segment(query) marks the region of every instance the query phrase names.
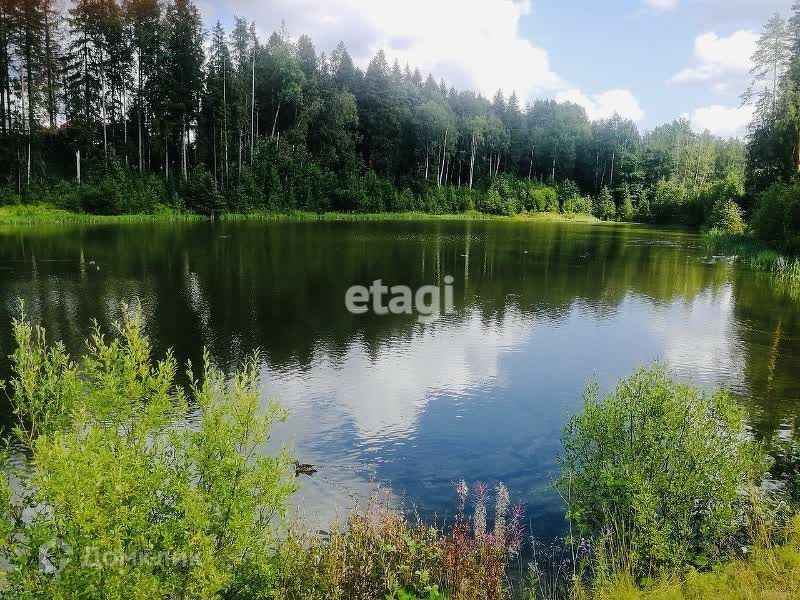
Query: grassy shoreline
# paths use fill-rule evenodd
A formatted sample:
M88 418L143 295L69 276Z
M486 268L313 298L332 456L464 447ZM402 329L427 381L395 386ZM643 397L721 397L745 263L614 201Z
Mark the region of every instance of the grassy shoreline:
M574 213L530 213L517 215L512 217L492 215L471 211L459 214L432 214L420 212L387 213L338 213L334 212L316 213L301 211L286 212L268 211L258 211L249 213L223 213L213 218L222 221L261 221L284 222L343 221L351 222L372 221L403 221L420 220L443 221L472 221L555 222L591 224L603 223L598 219L590 215ZM71 212L45 205L15 205L0 207L0 225L21 225L85 223L90 224L117 223L195 221L211 220L211 217L164 207L151 214L99 215Z
M269 211L258 211L249 213L222 213L217 219L225 221L340 221L349 222L380 221L417 221L421 220L436 221L498 221L521 222L561 222L591 224L603 223L598 219L590 215L575 213L528 213L511 216L504 216L487 214L476 211L469 211L464 213L446 214L434 214L421 212L345 213L332 212L316 213L301 211L295 211L290 213Z
M748 235L733 235L713 230L706 233L704 238L708 252L712 254L720 254L735 257L737 261L754 269L769 272L777 279L785 283L800 284L800 257L789 256L779 253L753 237Z
M711 570L700 571L693 569L661 578L647 586L641 586L627 574L619 573L591 590L580 590L586 600L716 600L721 598L733 600L770 599L787 599L800 597L800 515L794 518L788 526L786 543L754 548L751 558L730 561L715 565Z
M88 224L103 223L129 223L153 221L201 221L204 217L191 213L174 210L165 207L151 214L105 215L98 215L83 213L76 213L56 208L46 205L12 205L0 207L0 225L10 226L23 225L56 224L77 224L84 223Z

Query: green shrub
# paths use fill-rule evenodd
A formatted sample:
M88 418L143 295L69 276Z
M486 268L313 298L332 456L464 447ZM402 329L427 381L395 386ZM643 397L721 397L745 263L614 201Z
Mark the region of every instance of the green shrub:
M200 214L209 215L221 212L225 206L224 197L219 191L216 182L213 177L204 166L198 166L193 170L188 179L182 187L181 191L186 207L193 212Z
M572 197L567 199L563 202L562 209L563 213L593 214L593 203L591 198L578 195Z
M758 198L752 221L753 230L758 238L776 248L793 252L800 252L800 183L787 184L783 183L775 183Z
M275 577L273 560L277 551L275 525L294 486L287 454L267 455L259 453L274 423L284 415L276 405L259 403L258 365L255 357L229 380L206 359L201 381L186 391L174 383L177 366L172 354L155 363L138 314L119 325L119 335L109 341L96 330L88 343L88 355L80 362L72 362L61 344L47 345L44 331L21 319L12 325L18 347L13 356L14 380L9 384L18 421L13 441L29 451L31 460L3 476L0 557L9 568L3 580L3 594L15 598L162 598L199 597L264 598ZM190 394L195 418L191 427L183 426Z
M705 186L703 190L699 193L698 203L702 212L702 223L709 226L714 227L713 223L715 210L724 205L726 202L731 201L735 204L739 205L745 194L744 187L740 176L734 173L730 173L724 179L716 180Z
M619 206L618 213L620 220L627 222L633 221L636 216L636 210L633 199L633 194L630 187L626 184L620 189L621 201Z
M745 233L746 229L746 225L741 208L731 199L725 200L718 200L713 207L709 219L709 223L712 227L729 234L738 235Z
M785 483L787 493L792 503L796 507L800 508L800 440L792 440L782 445L780 457L776 462L775 469L777 478Z
M575 182L570 180L565 180L557 184L556 188L558 199L562 212L572 212L566 210L564 207L567 202L572 200L577 197L581 197L581 190Z
M593 585L593 591L582 590L573 597L600 600L784 600L800 597L800 517L796 517L785 529L784 538L779 545L769 545L757 549L747 560L737 560L717 567L710 571L700 572L692 569L684 573L672 573L641 587L629 573L615 573L608 581Z
M655 184L651 191L649 207L653 220L658 223L674 223L681 222L685 210L686 198L686 190L678 183L674 181L662 179Z
M595 207L595 216L602 220L611 221L615 219L617 214L617 209L611 192L608 187L604 187L597 200Z
M746 522L748 501L743 492L758 483L767 467L764 450L752 441L745 425L743 410L723 391L710 394L672 380L663 366L641 370L619 384L616 390L601 401L596 384L587 388L583 412L571 420L564 432L559 488L566 501L569 516L583 534L613 539L615 548L624 553L631 569L638 575L647 575L689 563L701 564L730 550Z
M494 179L488 191L483 196L479 205L479 210L485 213L499 215L512 216L520 212L524 205L524 192L520 188L517 181L512 176L502 175Z
M554 188L539 184L528 184L525 205L525 209L532 212L559 212L559 207L558 194Z

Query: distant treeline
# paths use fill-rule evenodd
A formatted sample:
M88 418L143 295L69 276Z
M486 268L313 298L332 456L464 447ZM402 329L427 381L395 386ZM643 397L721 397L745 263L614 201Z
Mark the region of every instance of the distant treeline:
M364 71L356 67L343 42L329 55L318 52L306 34L294 40L282 29L263 42L257 38L254 25L239 17L230 33L218 23L208 30L191 0L77 0L63 13L54 0L0 0L0 174L6 201L41 201L48 198L75 210L110 213L147 210L157 203L176 204L195 211L274 209L367 211L418 210L450 212L474 208L496 213L555 209L551 192L540 192L534 181L560 188L560 209L593 211L601 216L694 224L706 223L722 184L734 197L743 194L746 153L743 143L695 133L684 119L642 135L633 122L618 117L592 122L578 105L539 99L523 108L516 94L487 99L474 92L457 90L407 65L391 64L380 50ZM83 189L77 190L79 150Z

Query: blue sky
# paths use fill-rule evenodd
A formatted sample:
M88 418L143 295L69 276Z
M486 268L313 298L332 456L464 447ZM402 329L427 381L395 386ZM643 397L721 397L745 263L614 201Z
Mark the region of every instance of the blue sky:
M515 90L524 100L542 96L571 100L583 105L593 119L605 117L616 111L637 121L645 130L680 116L691 116L697 130L708 129L720 135L742 135L749 119L750 109L739 105L739 96L748 83L749 59L762 24L777 10L787 15L794 0L301 0L200 0L199 4L208 22L221 18L225 23L233 13L255 20L260 35L266 36L284 20L291 36L309 33L321 51L329 52L341 38L346 42L357 62L364 65L379 47L391 57L417 66L457 86L477 89L488 95L500 87L507 93Z

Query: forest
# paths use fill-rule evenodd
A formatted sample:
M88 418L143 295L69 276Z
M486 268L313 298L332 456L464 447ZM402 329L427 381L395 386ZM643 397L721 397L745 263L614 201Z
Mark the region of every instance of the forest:
M0 0L0 176L3 204L43 203L78 212L109 214L150 212L161 205L197 213L302 210L306 211L459 213L470 210L506 215L540 211L590 213L602 219L717 227L741 234L748 218L761 238L778 246L792 245L800 227L793 181L800 169L800 3L789 20L777 14L765 25L753 62L753 82L742 98L756 112L746 142L696 132L686 118L643 132L634 122L618 117L591 122L582 106L545 99L525 103L517 94L498 91L491 100L471 90L460 90L377 52L364 71L355 64L343 41L330 54L318 51L309 35L291 36L285 26L262 41L253 22L235 16L231 32L220 23L205 24L192 0L78 0L66 11L54 0Z
M473 91L456 89L408 65L391 64L380 50L364 70L357 67L343 42L329 54L318 52L309 36L291 37L285 27L260 41L254 24L236 16L233 31L203 23L192 1L124 0L79 0L62 12L54 0L4 0L0 5L0 166L4 202L45 202L76 211L113 214L149 211L159 203L202 213L255 210L414 211L454 213L472 209L500 215L536 211L594 212L600 218L702 224L710 221L716 200L743 195L746 151L743 143L694 132L689 121L679 120L643 134L633 122L618 117L593 123L578 105L543 99L524 105L516 93L485 98Z

